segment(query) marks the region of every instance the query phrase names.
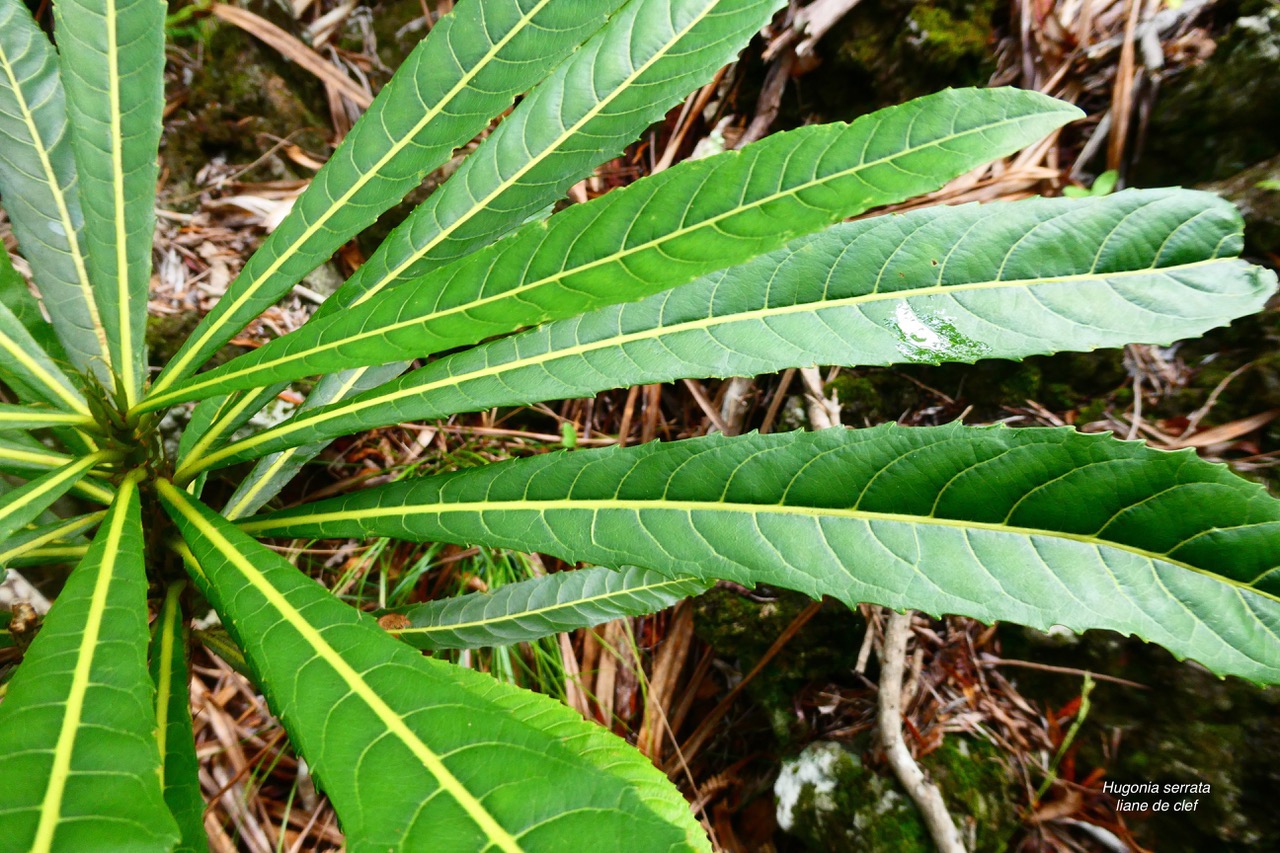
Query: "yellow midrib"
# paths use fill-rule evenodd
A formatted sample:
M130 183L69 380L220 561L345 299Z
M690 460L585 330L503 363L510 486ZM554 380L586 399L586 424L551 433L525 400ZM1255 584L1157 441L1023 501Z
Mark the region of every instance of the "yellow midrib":
M42 558L50 557L67 558L81 558L88 552L88 545L67 545L51 545L47 547L36 548L23 552L28 556Z
M647 60L636 68L605 97L598 102L579 119L509 177L499 182L486 196L472 204L462 216L450 223L354 299L349 307L359 305L371 298L399 277L401 273L447 239L470 220L485 210L489 204L516 184L533 169L557 152L562 144L571 138L630 87L642 74L659 61L695 27L707 17L715 6L716 0L709 0L704 9ZM187 397L191 390L215 385L240 372L222 375L218 379L186 384L179 391L162 396L158 392L172 384L172 380L157 382L150 395L148 408L159 408L175 400ZM257 287L268 274L263 274L252 287ZM235 310L240 306L238 301L231 310Z
M62 798L69 775L72 753L80 727L84 704L113 579L129 505L136 498L136 483L126 478L119 493L119 502L106 534L103 557L94 586L86 620L83 628L61 728L54 750L54 758L31 853L46 853L51 850L55 832L61 817Z
M1219 263L1228 263L1233 259L1211 259L1172 267L1101 274L1091 273L1045 278L981 282L959 285L933 285L905 290L873 293L820 302L807 302L710 317L668 326L660 326L585 344L555 350L406 388L355 404L328 410L318 410L314 415L301 415L284 424L249 437L221 449L200 462L197 471L213 466L222 460L271 440L332 420L349 416L364 409L392 403L442 388L455 386L514 370L645 340L728 324L849 307L870 302L1014 287L1051 286L1077 281L1108 280L1179 271Z
M167 592L160 616L160 645L158 657L158 674L156 694L157 741L162 762L166 762L167 734L169 707L173 687L172 670L176 645L175 638L179 628L181 617L181 607L178 597L184 585L180 583L174 583Z
M135 368L133 332L131 316L129 247L126 219L126 200L123 155L123 120L120 96L120 54L117 42L117 13L115 0L106 0L105 13L109 105L110 113L113 204L115 240L115 261L116 309L120 345L118 371L127 406L132 408L141 387ZM138 310L146 312L145 297L144 303Z
M16 546L6 549L0 548L0 565L5 561L37 549L62 537L72 535L101 521L106 515L106 511L100 511L59 526L47 532L43 535Z
M158 490L218 551L302 638L318 657L324 660L355 696L359 697L386 728L406 746L440 785L482 830L493 845L508 853L521 853L523 849L484 806L445 765L439 756L412 731L403 718L374 691L362 677L289 602L239 550L234 544L197 512L185 493L167 481L157 480Z
M287 464L289 460L300 452L300 448L289 448L282 451L260 472L256 473L254 482L236 501L225 506L222 514L231 521L239 517L244 507L250 502L270 483L272 478ZM334 395L334 400L341 400L368 370L361 368L349 373L341 386ZM220 435L223 430L218 429L221 421L211 427L210 432Z
M227 429L254 400L256 396L256 391L248 391L224 413L216 418L205 433L189 448L184 458L189 459L199 458L215 442L225 433Z
M445 633L471 628L487 626L500 622L508 622L559 610L574 609L600 601L630 596L688 583L688 579L680 580L669 579L664 581L574 599L569 601L532 609L522 609L517 612L468 622L457 622L430 626L389 630L394 635Z
M43 468L56 468L74 461L74 457L49 453L30 452L15 448L0 446L0 460L6 460L28 465L33 465ZM105 504L110 504L114 497L114 493L104 486L85 478L72 486L72 490ZM90 472L89 477L98 476L95 472Z
M0 411L0 424L8 423L18 425L35 423L40 424L87 427L92 427L95 423L90 417L73 413L54 412L32 408L26 411Z
M103 450L79 459L54 472L50 479L39 485L13 503L0 507L0 519L39 500L51 492L59 489L69 480L79 479L86 472L111 455Z
M360 174L355 183L345 192L279 256L235 298L223 316L232 316L295 254L338 213L342 211L346 204L371 181L380 176L381 170L404 149L413 143L421 131L447 107L516 35L524 30L532 19L551 0L542 0L534 6L470 69L462 75L452 89L431 108L426 111L411 131L393 143L386 153L368 170ZM164 376L157 380L152 390L153 394L163 390L179 379L183 378L200 348L225 324L226 320L210 325L197 337L190 340L181 355L170 365Z
M622 263L629 258L706 229L713 229L725 221L762 208L782 199L796 196L812 188L850 177L920 151L978 132L985 131L1016 120L1006 120L998 124L949 135L914 148L910 148L775 192L690 225L686 225L640 244L625 247L609 254L497 293L429 314L379 326L329 342L322 342L306 350L218 375L202 382L187 384L182 390L184 394L266 369L272 369L368 339L474 311L494 302L518 299L527 292L604 266ZM434 246L438 240L427 244L424 249L353 302L352 308L371 297L417 258ZM446 235L466 221L465 217L442 233ZM492 194L480 204L488 204L493 198Z
M93 327L92 331L98 342L98 351L109 371L111 366L111 355L97 305L95 301L75 228L71 219L68 206L32 112L6 53L0 46L0 66L3 70L18 104L22 119L30 135L50 192L54 200L59 222L64 231L77 276L77 284L81 292L81 298L89 313Z
M27 371L57 398L61 400L74 411L91 419L91 413L86 404L78 398L60 381L10 337L0 332L0 347L19 365Z
M820 519L826 517L842 518L866 522L881 521L962 529L968 529L1070 540L1096 547L1106 547L1128 552L1148 560L1163 563L1208 577L1218 582L1280 603L1280 597L1232 579L1151 551L1093 536L1003 524L842 508L820 508L792 505L697 501L594 499L553 499L549 500L464 502L423 506L376 507L365 509L346 509L332 513L313 513L243 524L241 529L256 536L271 536L273 528L284 528L304 524L322 524L328 521L354 521L384 517L406 518L415 515L527 511L539 513L556 510L592 511L621 510L636 512L672 511L690 514L697 512L737 512L753 515L768 514Z

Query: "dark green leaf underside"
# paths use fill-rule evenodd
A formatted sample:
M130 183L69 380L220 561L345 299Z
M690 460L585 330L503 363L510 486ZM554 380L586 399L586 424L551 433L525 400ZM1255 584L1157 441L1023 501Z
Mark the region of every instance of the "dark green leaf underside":
M441 599L397 611L410 620L410 627L394 629L394 634L415 647L427 649L484 647L532 641L559 632L594 626L613 619L656 612L708 589L707 583L685 578L674 578L630 566L620 571L595 567L548 575L504 586L491 593L475 593L449 599Z
M378 535L518 548L611 566L632 564L676 575L776 584L819 595L1027 624L1037 627L1108 628L1145 637L1220 672L1268 682L1280 680L1280 504L1262 489L1186 452L1170 453L1070 430L946 427L907 429L889 425L865 430L726 438L718 436L669 444L550 455L389 486L276 514L244 525L257 535L346 536Z
M345 402L316 409L205 457L203 465L221 465L296 444L380 425L544 400L588 396L610 388L686 377L747 375L815 364L861 365L1013 358L1061 350L1085 350L1139 340L1162 343L1197 334L1259 308L1275 287L1274 274L1229 257L1240 249L1240 221L1231 206L1207 194L1175 190L1125 193L1105 199L1053 200L926 210L838 225L748 263L632 304L609 307L453 355Z

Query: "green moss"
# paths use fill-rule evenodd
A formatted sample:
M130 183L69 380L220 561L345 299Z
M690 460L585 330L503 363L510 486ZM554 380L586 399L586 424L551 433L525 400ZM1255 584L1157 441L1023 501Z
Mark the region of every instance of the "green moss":
M858 5L834 30L822 55L836 66L831 72L813 76L816 80L804 91L821 113L833 118L847 118L946 87L985 84L994 67L991 37L995 0L927 0L923 1Z
M972 828L974 840L973 853L997 853L1006 849L1008 841L1020 825L1017 804L1021 797L1010 771L998 749L986 741L956 736L945 739L939 748L925 757L921 763L942 790L950 811L965 833Z
M145 336L150 364L163 364L169 361L195 329L201 318L196 312L187 312L174 315L148 315ZM210 357L209 364L217 366L248 351L246 348L229 344Z
M979 9L984 4L977 4L967 9L962 9L959 17L946 8L921 4L913 8L906 20L912 34L908 38L921 56L939 69L955 69L971 62L979 61L985 56L991 34L989 9Z
M854 666L863 631L862 619L844 606L833 602L823 608L747 688L749 698L763 710L779 742L786 744L805 733L796 729L797 721L793 706L794 696L810 681L828 678L832 672L848 671ZM726 589L714 588L694 601L696 634L725 658L737 661L740 671L747 672L810 602L806 596L791 591L769 590L767 601L757 601Z
M374 5L371 21L372 32L376 40L379 59L390 68L398 68L408 54L427 33L423 16L423 7L419 0L390 0ZM351 43L350 48L361 51L364 45ZM436 6L435 0L429 0L427 6L432 8Z
M816 742L805 749L798 758L786 763L775 789L779 799L779 822L809 850L835 853L875 853L893 851L928 853L934 849L916 806L891 776L878 773L866 765L863 755L870 747L870 736L863 735L847 747L831 742ZM925 770L938 783L954 818L960 822L963 835L973 838L973 853L997 853L1007 848L1007 842L1019 825L1016 803L1020 793L996 748L985 742L954 735L921 762Z
M1174 185L1224 179L1280 152L1280 116L1273 106L1280 98L1280 9L1272 8L1238 18L1218 42L1216 51L1205 63L1184 68L1162 83L1161 92L1151 116L1146 148L1136 168L1137 185Z
M807 849L824 853L872 853L876 851L901 851L905 853L927 853L931 849L925 828L913 803L897 787L894 781L867 768L857 751L829 741L812 743L795 759L786 763L775 788L778 797L780 826Z
M149 364L163 364L169 361L194 330L200 318L194 311L170 316L149 314L147 318L145 340L149 355Z

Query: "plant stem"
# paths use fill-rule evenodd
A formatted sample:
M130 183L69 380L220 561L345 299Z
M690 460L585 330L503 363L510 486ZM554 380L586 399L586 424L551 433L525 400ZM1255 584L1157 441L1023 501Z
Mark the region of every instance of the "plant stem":
M1090 710L1090 695L1095 685L1095 680L1087 670L1084 675L1078 711L1073 722L1055 755L1044 780L1036 793L1035 802L1039 802L1057 779L1057 768L1076 737Z
M942 853L966 853L960 834L951 817L938 787L928 780L912 756L903 738L901 720L902 716L901 699L906 648L914 612L909 610L901 614L890 611L886 622L881 657L881 672L879 681L877 722L880 736L889 763L899 781L915 803L938 850Z

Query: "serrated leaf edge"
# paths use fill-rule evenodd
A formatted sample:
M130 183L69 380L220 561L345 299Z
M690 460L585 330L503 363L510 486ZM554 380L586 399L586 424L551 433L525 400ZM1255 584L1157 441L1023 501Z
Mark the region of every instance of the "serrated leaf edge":
M419 739L400 716L365 682L361 676L288 601L239 550L197 512L185 492L165 480L157 480L157 489L167 502L207 539L217 545L222 553L252 587L269 602L289 625L300 634L315 652L346 683L349 688L413 754L476 824L480 826L495 846L509 853L521 853L522 848L445 765L437 754Z

